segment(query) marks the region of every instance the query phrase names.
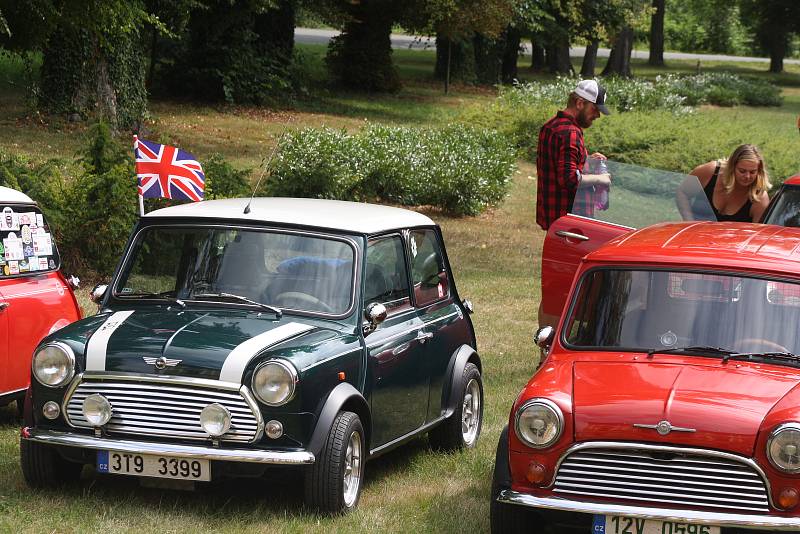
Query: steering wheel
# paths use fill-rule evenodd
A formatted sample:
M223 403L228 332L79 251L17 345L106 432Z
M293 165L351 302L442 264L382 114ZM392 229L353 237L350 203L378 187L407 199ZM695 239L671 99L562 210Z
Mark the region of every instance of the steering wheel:
M326 303L314 296L306 293L290 291L278 294L275 298L275 305L292 308L298 306L302 307L310 307L312 311L323 311L329 313L335 313L335 311Z
M761 338L743 338L733 343L733 349L739 352L789 352L787 348L775 342Z

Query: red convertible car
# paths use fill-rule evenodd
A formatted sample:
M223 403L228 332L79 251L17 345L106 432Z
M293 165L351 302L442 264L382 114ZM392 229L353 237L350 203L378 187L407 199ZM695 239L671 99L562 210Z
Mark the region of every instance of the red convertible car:
M0 187L0 370L0 406L22 399L29 384L33 350L45 336L80 318L80 309L72 290L78 280L63 276L60 270L60 258L49 225L38 206L24 193L5 187Z
M745 223L691 222L658 223L638 230L611 220L614 214L603 214L604 221L570 214L558 220L548 231L543 254L543 311L561 315L556 327L545 326L535 338L546 354L540 367L518 395L498 444L491 499L491 532L584 532L622 534L735 534L753 531L800 531L800 235L800 229ZM666 193L660 202L649 192L628 190L613 198L623 214L626 195L640 206L647 200L648 213L671 214L675 198Z

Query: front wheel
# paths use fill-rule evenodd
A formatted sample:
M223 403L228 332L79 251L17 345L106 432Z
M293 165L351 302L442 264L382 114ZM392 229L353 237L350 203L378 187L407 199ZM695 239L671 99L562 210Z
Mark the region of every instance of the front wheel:
M483 408L483 392L482 377L476 365L472 363L467 363L463 370L461 383L460 400L453 414L445 421L429 433L429 440L434 449L445 450L456 450L475 447L482 426Z
M82 464L71 462L64 459L51 447L27 440L20 439L20 462L24 478L29 486L33 488L50 488L62 485L79 479L82 468Z
M364 466L367 454L364 430L358 414L344 411L338 414L333 423L324 447L315 464L306 470L305 489L305 500L307 505L320 512L328 514L346 513L355 508L359 499L363 480Z

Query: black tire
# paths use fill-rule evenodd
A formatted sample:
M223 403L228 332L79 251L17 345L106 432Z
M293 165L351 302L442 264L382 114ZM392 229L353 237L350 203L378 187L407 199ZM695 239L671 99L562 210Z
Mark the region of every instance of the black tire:
M521 506L497 502L497 498L501 490L510 488L510 475L508 465L508 428L501 433L497 448L490 497L490 522L492 534L520 534L524 532L530 534L537 534L541 532L535 521L535 516Z
M53 488L78 480L82 469L84 465L65 460L51 447L23 439L20 439L20 461L23 474L27 484L32 488Z
M305 499L306 505L318 512L325 514L337 514L346 513L354 509L359 500L364 477L364 467L367 456L366 443L363 426L358 415L352 412L343 411L338 413L332 425L326 442L314 465L307 468L305 480ZM351 440L360 450L350 449ZM348 475L356 478L349 478L350 486L344 481ZM351 468L348 472L348 462Z
M482 425L484 400L481 374L476 365L472 363L467 363L463 371L461 379L461 386L456 407L452 415L441 424L429 432L429 442L434 449L446 451L452 451L474 447L480 435ZM465 412L468 418L475 412L469 409L476 391L478 395L477 421L474 429L464 433Z

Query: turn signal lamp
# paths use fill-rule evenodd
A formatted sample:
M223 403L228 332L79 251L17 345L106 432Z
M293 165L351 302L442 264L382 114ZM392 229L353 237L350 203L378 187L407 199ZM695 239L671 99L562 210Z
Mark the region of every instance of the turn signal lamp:
M778 497L778 504L782 510L790 510L796 507L800 501L800 492L796 489L792 487L787 487L782 489Z
M531 484L536 485L540 485L544 483L546 478L547 472L545 466L537 462L533 461L529 465L526 474L526 478Z

